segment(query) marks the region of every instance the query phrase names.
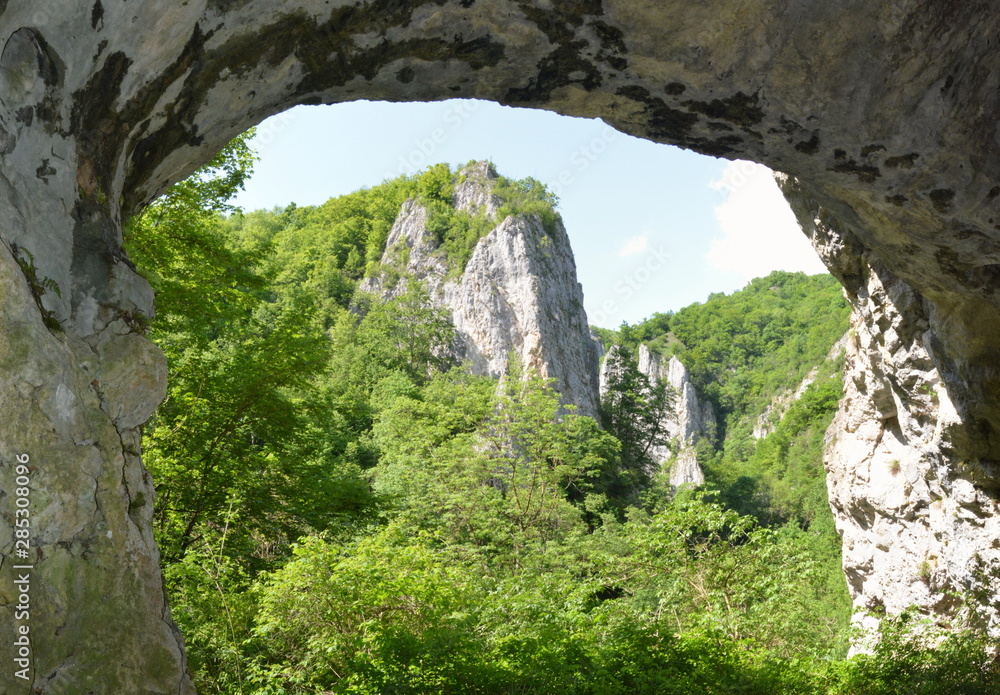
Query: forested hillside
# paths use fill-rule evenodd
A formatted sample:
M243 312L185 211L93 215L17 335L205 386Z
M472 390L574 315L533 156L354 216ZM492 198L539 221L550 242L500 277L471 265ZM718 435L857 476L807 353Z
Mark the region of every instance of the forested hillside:
M714 294L705 303L692 305L675 313L657 314L636 326L623 325L619 331L599 331L605 341L634 348L640 343L665 356L674 355L686 366L700 395L711 403L719 426L715 442L704 439L698 445L698 461L705 474L707 487L719 491L719 499L730 509L749 516L767 528L795 529L798 546L817 562L813 572L825 576L825 590L815 596L813 623L825 625L833 642L846 640L850 605L840 563L840 542L828 504L822 459L824 439L842 392L843 355L835 347L847 330L849 309L839 286L832 277L778 272L752 281L742 290L731 295Z
M380 266L388 233L404 200L427 206L440 239L440 251L459 275L481 236L509 215L539 215L544 225L555 219L554 200L537 181L500 180L503 205L492 218L456 212L451 197L457 174L444 165L311 207L242 213L226 206L253 163L244 141L235 142L201 173L174 188L128 228L128 251L158 292L158 314L148 333L168 356L171 380L167 398L145 430L143 456L156 482L156 527L173 614L186 637L192 671L201 693L539 693L992 693L998 682L974 635L954 635L937 650L924 649L900 624L887 621L886 637L873 655L846 661L848 604L825 500L818 450L839 396L839 364L823 358L846 328L846 309L833 280L776 273L744 290L604 336L632 347L642 341L683 361L720 417L720 440L698 452L709 479L703 488L675 490L641 460L642 414L668 396L637 377L615 423L575 415L544 380L516 361L499 382L441 358L452 338L449 317L429 304L419 281L388 302L357 292L363 278L394 271ZM814 382L760 442L752 439L753 426L771 403L819 366Z
M599 331L607 343L623 343L634 348L640 341L664 356L676 355L687 368L699 393L712 404L718 423L717 441L702 443L698 459L713 484L729 491L727 502L768 522L796 520L807 526L819 517L829 517L821 469L822 441L841 394L842 356L836 346L848 329L849 308L836 281L829 275L808 276L778 271L752 281L742 290L731 295L714 294L703 304L695 304L671 314L658 314L635 326L624 325L619 331Z

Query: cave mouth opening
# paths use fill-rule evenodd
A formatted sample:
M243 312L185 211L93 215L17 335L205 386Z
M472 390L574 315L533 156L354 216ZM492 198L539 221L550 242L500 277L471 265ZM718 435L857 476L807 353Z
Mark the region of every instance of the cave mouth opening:
M334 196L401 175L415 174L440 161L460 166L471 160L491 159L500 173L515 178L530 176L550 185L562 201L561 210L571 238L583 227L583 237L572 238L586 294L597 294L596 310L588 306L591 322L609 328L698 301L723 288L711 285L696 298L663 300L671 285L685 285L687 271L703 282L719 241L733 243L721 222L742 223L744 233L755 234L750 217L764 182L777 193L769 171L751 163L727 162L622 135L599 121L586 121L539 111L512 110L486 102L448 101L429 104L377 104L363 101L329 107L304 107L280 114L258 126L256 147L263 160L257 167L258 176L236 202L248 210L296 205L317 205ZM782 231L813 253L793 222ZM615 586L598 591L596 600L616 600ZM586 258L596 258L596 282L588 280ZM774 241L757 241L765 256L775 256ZM747 250L738 246L727 254L749 263ZM229 506L225 513L252 515L245 510ZM656 303L651 309L641 308L646 300ZM613 313L629 309L635 314Z
M36 254L39 278L49 278L88 308L84 319L106 308L125 315L151 306L151 299L120 263L118 206L128 212L198 164L227 137L287 105L367 97L410 99L463 95L609 118L633 133L715 152L737 153L793 173L802 183L803 220L821 220L844 252L840 275L852 297L865 296L867 281L882 273L889 296L913 345L933 340L930 373L957 394L948 436L913 446L936 464L926 479L954 481L956 466L987 451L996 460L996 403L1000 385L991 361L998 343L996 299L980 267L995 254L991 203L998 192L991 81L980 78L998 21L976 3L929 12L927 4L898 2L838 8L818 5L792 16L775 3L748 15L741 4L724 7L702 3L477 3L374 2L331 8L318 2L123 3L76 7L72 12L41 12L29 3L4 3L8 35L22 25L47 41L24 41L4 53L18 82L5 98L2 146L12 179L3 193L12 203L6 240L49 251ZM190 692L182 645L166 613L148 525L151 487L134 445L140 432L128 426L128 439L107 424L117 399L127 413L145 412L158 402L138 397L160 386L137 338L127 334L96 347L107 358L100 380L74 366L67 351L32 350L25 379L40 394L37 374L47 374L59 412L21 410L40 433L33 457L60 462L57 477L35 479L72 512L52 517L50 562L38 570L50 588L36 614L39 672L70 691L87 679L104 681L109 689ZM854 563L878 559L869 587L908 586L923 564L877 554L864 532L846 524L843 537L861 549ZM940 545L941 566L964 577L969 541L983 538L982 520L946 519L957 532ZM103 427L97 440L70 437L63 416L72 379L79 381L77 408ZM937 512L909 506L918 523L891 529L903 540L937 542L920 533ZM904 362L877 371L862 362L856 369L887 389L911 371ZM75 509L102 511L108 523L82 527ZM609 239L643 237L615 221L603 229ZM870 391L862 390L852 404L859 421L866 416ZM4 403L21 402L13 379L4 379ZM911 401L932 414L937 407L933 392ZM677 283L688 264L676 259L667 272ZM499 154L443 155L436 158L459 162ZM93 345L70 346L91 366ZM854 480L858 466L847 460L841 480ZM79 606L81 619L65 621L64 606ZM96 320L69 326L90 337ZM528 171L498 163L509 176L532 175ZM44 329L30 336L40 344L52 343ZM996 549L982 549L987 562L996 567ZM863 31L829 32L831 26L861 27ZM859 490L844 488L845 509ZM872 328L882 317L858 314ZM67 563L73 563L73 582L64 582ZM81 192L89 196L89 207L77 208ZM126 580L108 582L108 567ZM109 647L122 657L106 660Z

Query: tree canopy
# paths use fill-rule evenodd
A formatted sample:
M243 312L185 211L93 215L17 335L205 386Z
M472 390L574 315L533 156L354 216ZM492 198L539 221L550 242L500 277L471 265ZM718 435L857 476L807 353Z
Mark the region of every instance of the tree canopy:
M459 273L479 238L508 214L538 215L551 228L555 199L537 181L500 179L500 213L491 221L456 212L449 197L456 175L445 165L309 207L243 213L229 209L227 199L247 178L254 158L241 138L190 180L175 187L129 227L128 249L158 292L159 312L148 333L169 357L169 395L143 433L144 458L156 482L155 524L173 616L182 628L199 692L269 695L300 693L553 693L581 694L796 693L994 693L1000 676L982 657L982 637L960 631L928 643L903 621L886 623L884 639L873 655L845 662L847 594L838 570L836 538L823 493L818 447L839 394L839 364L822 359L844 328L846 310L830 279L776 273L735 294L621 329L617 382L600 424L563 407L550 383L518 365L499 382L440 358L452 336L449 318L427 301L426 288L406 277L396 298L384 302L358 292L360 280L377 273L394 218L406 199L429 206L443 252ZM710 481L704 489L675 491L645 458L671 396L639 373L630 355L640 341L681 358L726 422L724 444L699 452ZM759 443L742 435L772 399L819 365L814 383Z

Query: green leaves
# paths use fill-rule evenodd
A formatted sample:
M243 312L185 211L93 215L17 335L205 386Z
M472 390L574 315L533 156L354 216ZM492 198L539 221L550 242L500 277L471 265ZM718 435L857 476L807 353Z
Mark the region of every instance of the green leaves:
M1000 690L1000 663L997 659L997 642L960 624L946 629L933 625L929 619L920 620L918 613L907 611L895 617L884 617L870 653L862 654L847 662L832 664L828 674L830 695L943 695L954 693L965 695L992 695Z
M230 324L228 332L202 347L170 343L166 345L173 371L167 399L157 413L146 440L146 460L156 479L159 502L156 513L161 545L167 558L179 559L202 534L203 524L217 525L216 516L225 510L233 497L243 500L262 530L267 529L281 505L282 491L299 483L287 480L288 467L297 468L308 449L295 441L306 429L307 413L302 400L309 397L310 381L326 365L327 347L321 333L317 331L307 316L291 308Z
M801 548L814 562L809 574L790 578L792 599L780 610L767 610L760 616L759 634L771 629L790 636L796 623L803 625L802 642L809 642L815 654L844 653L851 606L840 566L840 543L828 504L822 458L825 433L834 415L841 394L842 362L825 360L834 342L846 332L848 307L834 278L778 272L756 280L732 295L713 295L703 304L690 306L676 313L658 314L636 326L624 325L616 338L629 347L644 341L652 350L676 355L688 369L701 397L709 399L721 424L721 446L715 451L705 439L698 443L698 459L710 486L717 487L726 506L775 530L772 546ZM762 440L755 439L752 433L773 399L779 399L770 418L774 431ZM795 402L792 397L807 373L815 367L814 384ZM786 627L775 627L778 617Z
M667 443L667 434L662 423L673 406L676 396L669 384L663 382L651 383L650 379L640 371L632 350L626 344L616 344L609 351L604 368L607 375L607 387L601 398L600 411L601 425L621 443L621 457L613 470L605 470L601 490L618 503L635 503L638 493L649 486L652 472L656 465L650 454L652 448Z
M843 302L831 283L782 273L751 284L747 292L622 329L622 342L650 341L661 351L678 353L729 421L730 443L712 471L726 494L652 488L645 451L663 439L658 427L672 395L644 378L624 348L603 411L606 430L562 405L548 383L517 366L501 381L475 376L442 360L454 332L445 314L430 307L425 288L411 280L388 303L357 295L357 282L378 269L389 231L403 200L419 196L433 211L446 253L462 266L492 221L453 212L453 176L446 165L307 208L229 215L227 199L248 174L251 155L238 141L205 171L174 188L130 228L129 246L158 291L160 313L150 335L165 349L172 373L168 397L147 428L142 446L157 486L156 527L172 609L188 640L191 667L201 692L273 695L296 693L525 693L578 695L936 693L928 679L956 692L991 693L997 679L978 640L963 636L932 644L888 631L873 656L828 666L826 659L841 652L844 585L831 518L815 513L824 503L816 452L839 394L836 367L820 377L759 446L750 441L745 417L825 352L843 314ZM555 199L536 181L499 180L500 214L537 214L552 232Z
M513 180L500 176L494 191L501 201L497 217L499 223L511 215L530 216L537 216L541 221L545 230L552 235L559 216L556 210L558 203L558 197L546 188L544 184L530 177L519 180Z
M739 643L750 638L779 654L808 654L813 645L812 632L799 618L809 606L809 587L816 562L790 538L756 524L754 520L726 508L706 492L683 490L662 509L648 516L634 512L627 523L613 535L600 534L609 551L606 571L618 575L620 585L631 589L635 600L652 608L678 631L712 629Z
M439 164L431 167L416 179L420 202L429 212L428 230L435 237L448 261L452 276L456 277L462 274L480 239L511 216L538 217L547 233L553 235L559 216L555 209L559 199L540 182L532 178L513 180L500 176L491 184L491 193L500 201L496 215L487 215L483 209L474 213L454 208L453 196L458 179L447 165Z
M227 201L249 176L254 158L246 143L253 132L248 132L231 143L205 167L190 178L177 184L126 226L125 243L129 255L150 282L156 294L159 318L155 327L162 332L183 333L185 342L210 340L221 324L245 315L256 305L266 280L253 271L253 256L257 249L238 249L228 243L220 228L222 213L232 211Z
M436 370L441 370L451 365L446 357L455 337L448 310L434 307L424 287L416 279L408 278L401 293L386 302L371 298L366 301L365 313L354 339L361 344L370 346L372 355L377 354L377 360L389 369L401 369L418 382L422 383Z
M411 523L451 546L466 544L507 567L516 567L536 544L554 541L582 530L580 512L567 498L588 491L597 473L616 452L615 442L589 419L562 412L558 396L547 382L535 376L522 378L516 367L501 383L498 394L494 381L456 371L434 378L420 396L402 395L391 402L377 415L373 432L383 460L376 472L376 489L394 498Z
M676 354L688 369L695 386L712 400L724 431L734 426L739 418L761 414L776 391L790 387L794 389L811 368L821 363L832 345L846 332L849 308L838 283L829 275L807 276L803 274L778 271L751 281L746 288L730 295L712 294L705 303L692 305L672 314L659 314L634 327L625 326L628 335L621 340L630 345L642 341L667 354Z
M405 686L405 692L419 692L436 681L463 681L462 661L473 655L476 642L469 616L481 594L473 578L436 552L419 543L414 543L400 527L390 526L383 531L340 547L315 538L307 539L295 549L295 558L269 581L264 590L258 632L271 643L271 649L281 654L282 662L271 669L271 675L287 683L295 692L351 684L361 689L352 692L387 692L381 688Z

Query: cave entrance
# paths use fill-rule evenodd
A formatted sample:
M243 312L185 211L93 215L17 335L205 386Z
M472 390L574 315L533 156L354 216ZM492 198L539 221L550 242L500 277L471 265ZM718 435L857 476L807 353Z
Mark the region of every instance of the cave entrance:
M121 222L202 163L234 134L293 104L337 103L360 98L413 101L462 96L606 119L625 132L714 154L757 160L796 176L799 218L815 226L848 293L880 300L875 308L858 305L864 331L894 317L892 336L924 351L895 351L926 365L948 390L921 394L907 362L859 363L852 424L879 421L878 397L922 413L946 413L945 427L912 427L915 476L905 460L896 463L911 482L936 481L930 508L922 497L886 506L885 518L902 519L884 535L908 543L908 554L892 555L849 520L871 457L852 459L842 468L844 540L858 549L852 561L881 599L881 587L915 587L886 608L892 614L915 602L935 614L934 597L970 582L969 551L996 568L996 505L962 518L970 478L992 483L990 471L967 469L969 462L998 460L998 355L995 200L998 194L995 79L991 70L999 16L982 3L739 3L568 2L375 0L360 3L208 1L204 2L62 3L61 11L39 10L36 3L2 1L4 97L0 143L4 158L5 241L34 254L6 264L13 302L4 315L11 334L22 337L1 386L12 429L45 433L32 442L31 459L46 462L32 479L34 501L52 501L43 536L47 558L37 568L31 630L35 672L42 690L138 692L191 692L182 645L166 612L149 524L151 491L138 454L138 425L157 403L164 369L147 344L134 335L153 300L120 253ZM27 318L47 282L65 291L46 295L65 338ZM939 524L955 534L933 539L921 531ZM8 670L0 689L24 688ZM0 625L12 644L12 619ZM30 392L39 407L21 407Z
M624 321L634 324L656 312L679 309L695 301L704 301L712 291L738 289L751 277L778 268L800 271L802 267L769 265L761 269L756 257L772 263L785 261L775 247L798 242L821 270L766 169L746 162L727 162L625 136L596 121L574 119L543 112L510 109L484 102L448 101L439 103L398 105L360 102L329 107L305 107L278 115L258 126L254 146L264 160L257 165L257 176L237 202L247 209L274 210L229 221L241 232L260 224L267 213L280 218L274 226L277 247L301 232L303 239L326 235L341 238L340 220L326 228L308 221L331 197L402 175L421 174L430 166L441 161L460 166L469 160L492 159L500 174L515 178L530 176L550 186L561 199L561 211L574 245L586 297L597 296L587 308L592 323L611 330ZM404 457L399 447L422 440L426 433L420 420L409 417L415 407L449 407L436 396L453 386L440 373L430 378L426 368L420 376L381 369L382 354L367 360L364 351L374 343L393 345L394 333L366 323L379 310L354 311L355 306L342 306L341 319L323 325L339 353L329 352L330 371L310 375L331 395L319 399L304 390L295 398L317 407L303 407L304 412L324 410L332 416L324 415L310 431L328 439L311 449L307 438L288 455L274 411L295 411L295 401L280 402L280 392L290 390L277 380L295 358L295 341L274 343L281 348L248 355L237 363L254 365L252 369L228 369L228 363L200 378L192 378L200 362L190 358L198 347L185 344L166 345L167 351L188 361L178 368L168 403L199 401L206 411L226 406L226 398L246 381L256 397L274 375L278 393L274 408L242 411L237 432L252 445L245 451L234 451L230 461L212 451L219 465L200 479L202 483L227 465L237 483L231 496L214 500L216 510L206 507L205 515L214 514L213 524L206 524L187 511L200 501L192 494L193 504L181 503L183 478L161 464L174 448L169 439L177 429L169 419L172 415L166 408L157 423L157 432L146 440L147 461L161 491L160 539L170 580L169 586L184 631L193 636L187 644L199 664L210 650L223 647L239 654L237 630L229 626L221 630L206 630L204 626L225 613L203 616L204 624L193 619L183 578L177 579L177 564L218 548L251 548L249 561L242 554L229 558L235 567L247 566L231 585L251 583L272 598L282 596L277 584L267 584L255 574L258 565L280 564L287 558L293 573L299 565L288 547L293 541L309 545L313 550L293 554L304 558L306 552L326 552L323 539L310 538L309 526L345 542L345 554L352 557L371 551L365 562L384 563L386 577L406 566L396 546L379 547L392 527L374 529L361 540L350 535L349 525L367 521L365 505L376 506L366 495L368 482L379 500L406 499L418 504L437 504L439 488L425 490L410 476L425 467L435 470L444 449L415 449L412 457ZM675 489L685 483L674 483L675 470L685 469L691 483L707 480L699 468L701 461L717 457L716 440L724 439L716 427L715 411L723 421L726 415L707 399L686 375L681 383L673 384L674 375L685 368L676 355L644 344L630 348L660 365L642 374L658 381L670 380L677 392L677 416L657 413L656 427L668 419L678 433L671 442L656 442L655 447L668 453L640 464L669 474L654 481L654 473L636 485L613 477L626 469L626 459L606 458L610 480L591 497L606 497L609 507L596 500L585 511L589 520L578 527L583 537L600 527L605 517L641 510L625 500L629 495L637 498L640 493L661 494L664 505L669 504ZM333 243L282 256L290 276L311 281L320 264L311 262L329 249L335 249L326 257L341 259ZM358 579L338 574L321 585L293 593L310 602L339 601L359 583ZM732 468L735 483L725 486L726 505L740 497L762 499L769 487L742 469ZM826 571L836 579L842 577L837 557L839 543L828 508L824 508ZM577 338L594 349L594 340L584 320L581 333L573 334L578 324L568 319L545 337L568 344ZM491 468L487 479L459 489L455 494L466 505L465 495L487 494L508 484ZM820 507L825 506L823 471L817 447L812 449L810 488ZM620 599L626 590L609 579L587 599L595 605ZM286 503L285 470L275 470L274 460L284 463L286 457L306 466L287 473L302 489ZM603 433L592 420L586 435L578 438L583 447L613 433L619 443L626 440L602 417ZM792 394L811 365L788 366L788 360L775 358L777 372L805 367L781 387ZM390 209L394 231L408 226L407 203L395 199ZM562 315L560 300L569 293L543 293L532 284L532 296ZM830 622L846 629L849 601L841 581L839 601L840 616ZM542 498L552 504L587 502L582 493L568 491L565 499L558 495ZM475 469L476 456L464 450L453 466L457 469ZM785 221L768 217L767 196L789 215ZM225 669L202 668L196 675L204 682L225 675ZM803 539L822 524L813 518L794 529ZM362 355L355 363L364 369L343 368L341 352ZM333 510L344 518L346 531L322 512L313 516L314 509ZM388 242L379 249L381 268L388 267L393 245ZM421 222L412 224L415 239L429 229L429 211ZM740 511L747 520L763 507L743 501ZM837 402L827 398L825 420L815 428L825 430ZM465 553L465 530L461 539L448 537L447 546ZM300 496L312 501L313 489L328 493L315 506L301 503ZM735 265L745 273L725 275L726 263L718 259L737 259ZM769 280L764 284L762 296L769 298L782 290ZM474 406L463 406L454 416L473 420ZM713 336L717 343L736 342L733 335L720 331ZM177 457L178 463L199 459L200 453L193 446L190 455ZM198 433L192 429L179 446L197 443ZM492 276L484 273L473 286L490 287ZM367 266L359 287L375 276L382 278L379 267L369 276ZM781 512L770 512L774 518L761 519L762 524L778 525ZM181 393L185 381L199 385L197 393ZM834 644L833 628L815 640ZM222 415L208 419L208 425L237 419ZM198 539L188 531L200 525L209 529ZM216 399L209 392L212 383L225 385ZM476 384L465 386L469 403L474 402ZM451 506L434 507L434 516L450 514ZM740 246L741 237L756 238L750 249ZM354 380L361 372L377 374L370 381ZM470 524L472 536L484 532L483 525ZM525 325L542 325L513 321L504 324L512 329ZM754 447L747 432L743 445L748 451ZM241 343L243 335L227 340L226 346ZM208 633L224 635L214 641L201 638ZM373 599L368 595L356 598L357 606ZM225 541L214 538L219 528L225 529ZM271 527L260 523L260 518L278 520ZM261 467L246 476L247 463ZM270 475L275 482L267 487L259 484ZM531 465L522 463L505 465L504 470ZM261 321L262 328L271 329L277 322ZM280 314L280 301L277 308L268 307L269 315ZM440 199L421 200L428 209ZM703 511L713 509L714 501L704 501ZM500 295L510 296L502 278ZM593 376L598 377L599 363L595 355ZM678 286L696 296L672 292ZM497 263L493 268L508 268L517 265ZM701 480L691 480L691 470L697 471ZM386 510L386 519L402 509ZM549 275L560 275L559 269L548 268ZM298 658L290 651L286 657L292 663ZM441 479L460 483L443 472ZM346 262L336 271L357 266ZM309 272L299 273L295 266L308 267ZM773 427L782 416L772 413ZM222 596L222 579L214 591ZM538 344L547 343L540 329ZM571 576L563 586L576 586ZM474 306L488 308L490 303L483 301ZM825 377L840 380L832 370ZM292 519L286 530L279 522ZM215 345L205 352L214 358ZM732 285L719 287L720 278ZM723 596L730 586L719 586ZM606 348L613 344L602 335ZM460 199L449 192L448 201ZM345 382L358 389L341 388ZM597 417L601 410L595 407L591 413ZM419 247L415 241L406 253ZM298 206L318 206L309 211ZM425 522L411 519L415 527ZM426 553L414 545L413 552ZM233 544L240 537L246 544ZM238 397L233 405L244 405ZM472 295L477 300L487 293ZM269 441L268 430L276 433ZM713 485L723 476L708 481ZM437 242L447 250L441 237ZM290 292L281 298L293 299ZM670 347L683 343L679 338ZM213 447L216 438L207 438ZM506 496L492 501L502 503ZM728 513L737 514L734 505ZM566 565L551 570L563 571Z

